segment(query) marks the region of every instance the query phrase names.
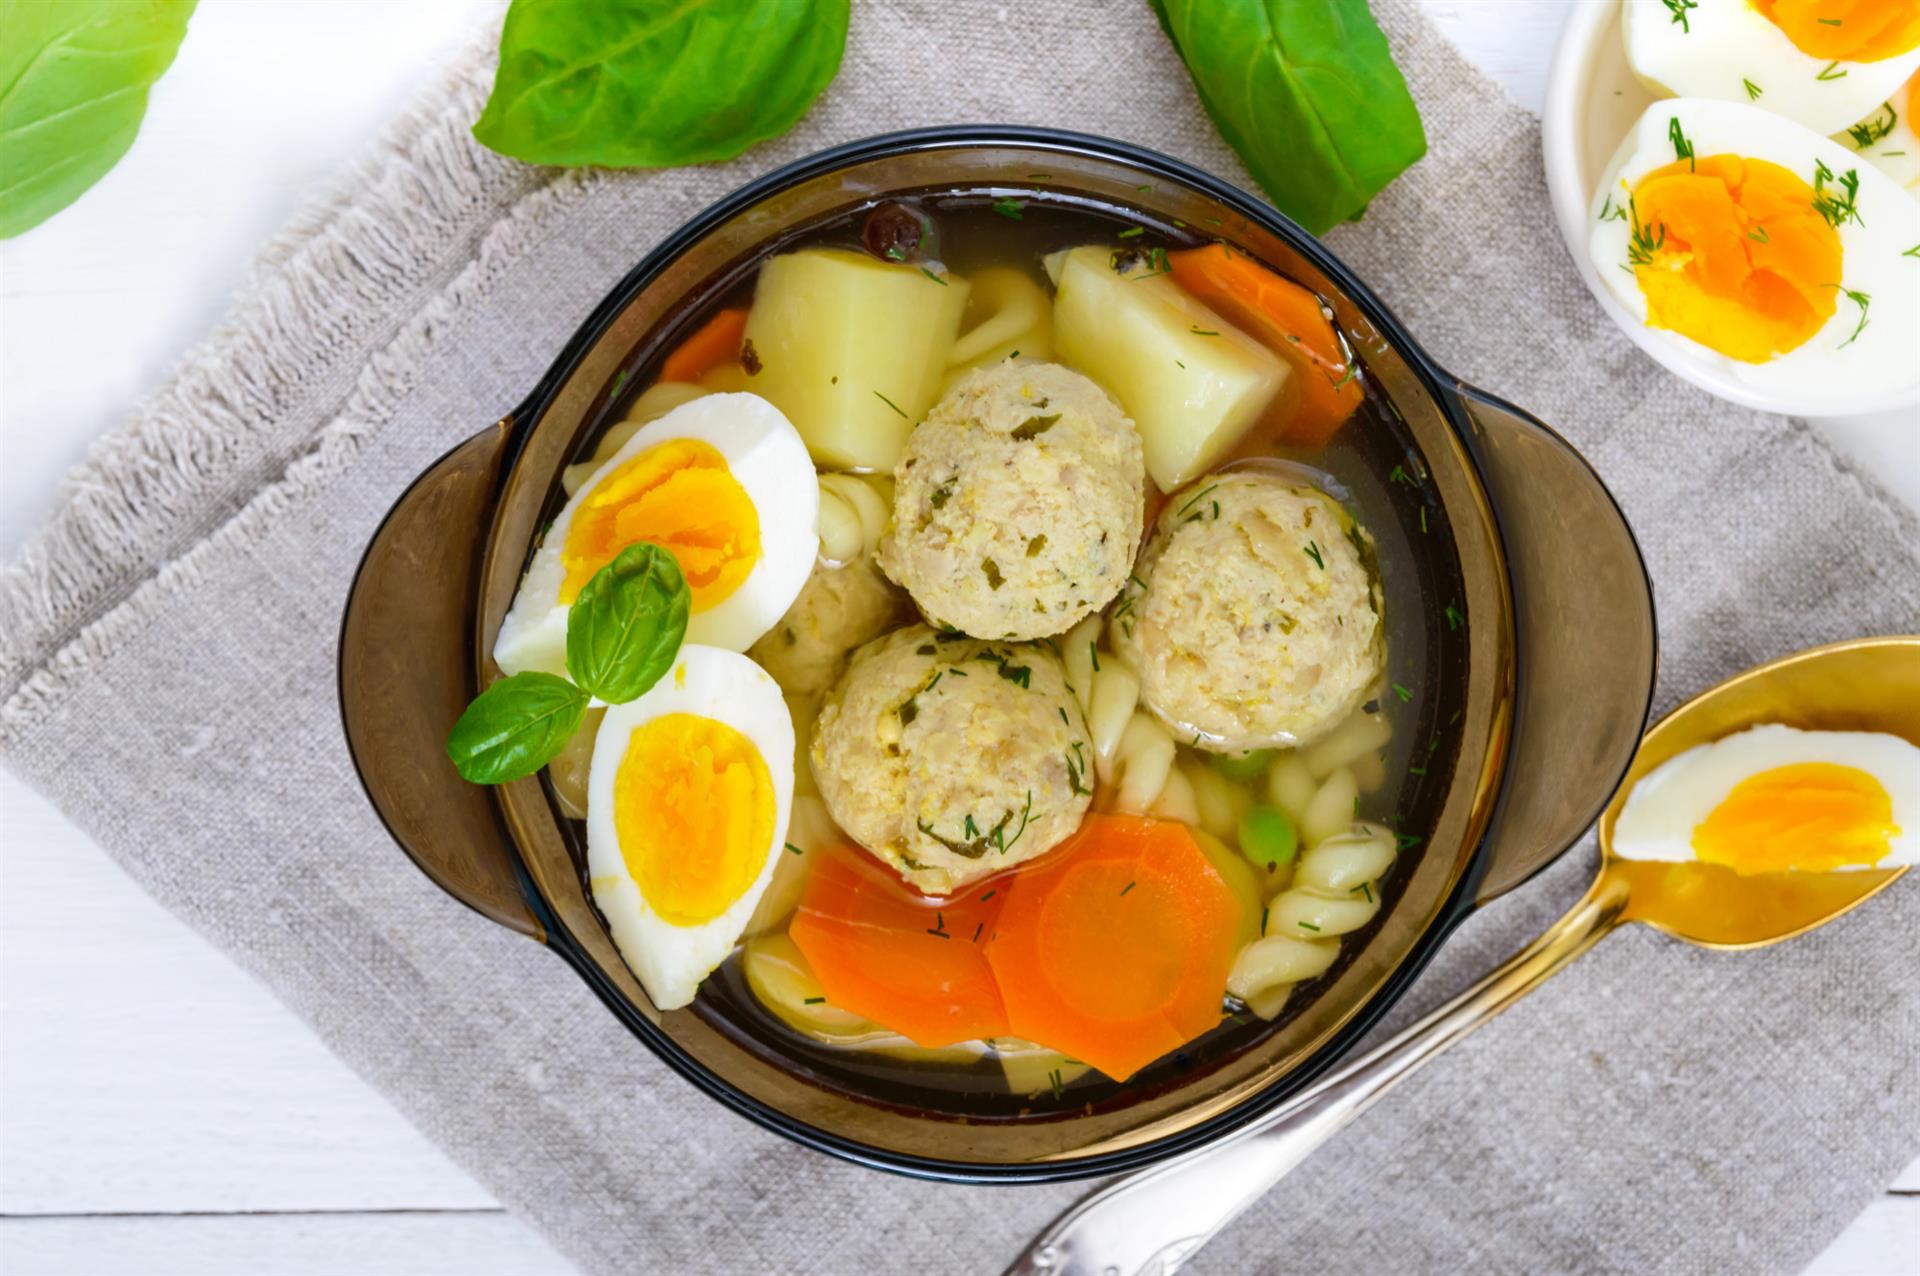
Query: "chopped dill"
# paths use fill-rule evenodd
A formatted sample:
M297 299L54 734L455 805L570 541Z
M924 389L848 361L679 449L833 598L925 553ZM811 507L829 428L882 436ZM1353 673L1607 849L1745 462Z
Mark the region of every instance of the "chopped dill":
M1670 117L1669 137L1676 151L1676 161L1684 158L1689 164L1689 171L1695 171L1695 154L1693 145L1685 136L1677 116Z
M783 845L788 852L797 856L805 855L803 850L791 842L787 842Z
M1119 232L1117 237L1123 239L1138 237L1144 233L1144 227L1136 226Z
M1393 692L1404 702L1411 702L1414 697L1414 693L1408 688L1396 682L1391 684Z
M1208 330L1202 329L1195 325L1190 325L1190 332L1196 335L1212 337L1221 335L1218 330Z
M1841 295L1858 306L1860 313L1859 320L1850 336L1836 348L1841 349L1853 343L1861 334L1868 325L1868 315L1871 298L1869 294L1856 290L1841 288Z
M1319 926L1301 919L1296 924L1301 928L1316 932L1320 932L1322 928Z
M1464 613L1455 605L1450 603L1444 609L1444 614L1450 630L1458 630L1464 622L1465 618Z
M895 413L903 419L910 419L906 413L893 401L876 389L872 393L884 403Z
M804 1004L810 1005L825 1004L826 998L822 996L816 997L808 997L803 999Z
M1398 833L1397 838L1398 849L1403 850L1409 849L1420 844L1423 839L1419 836L1407 833Z
M1838 64L1837 60L1830 63L1819 73L1814 77L1818 81L1830 81L1845 77L1849 74L1845 69L1837 70Z
M1898 114L1891 103L1883 103L1881 108L1885 113L1885 119L1875 117L1854 125L1847 130L1856 150L1863 150L1889 136L1898 122Z
M1023 212L1024 202L1010 197L1003 197L992 201L991 208L995 213L1013 220L1023 220Z
M1632 266L1650 265L1654 258L1654 253L1665 244L1666 233L1665 223L1659 223L1657 239L1653 234L1652 228L1641 225L1637 215L1637 204L1630 195L1629 206L1631 227L1628 260Z
M942 286L949 286L947 280L940 275L928 268L924 266L920 268L922 273L928 278Z
M1406 469L1404 465L1396 464L1389 473L1389 482L1400 482L1413 487L1420 486L1418 482Z
M1743 78L1742 83L1750 101L1759 99L1763 92L1762 88L1750 79Z
M1835 180L1835 174L1824 162L1817 160L1813 186L1815 193L1811 206L1836 230L1849 220L1864 226L1857 207L1857 195L1859 179L1857 170L1851 169L1836 179L1841 192L1837 195L1827 187L1827 183Z
M1128 893L1133 889L1137 883L1131 880L1120 892L1120 896L1124 897Z
M1326 570L1323 556L1315 541L1311 539L1303 551L1315 564L1321 570Z
M1762 224L1757 224L1748 233L1746 237L1760 243L1766 244L1771 242L1770 235Z
M1671 15L1671 22L1682 26L1683 34L1690 34L1690 21L1687 12L1698 7L1698 0L1662 0Z

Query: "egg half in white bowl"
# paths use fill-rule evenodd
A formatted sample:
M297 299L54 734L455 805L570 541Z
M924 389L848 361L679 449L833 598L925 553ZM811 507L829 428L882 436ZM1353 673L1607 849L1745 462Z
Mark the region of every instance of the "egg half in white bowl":
M1715 100L1680 98L1656 102L1639 118L1590 200L1587 247L1594 270L1621 308L1671 357L1744 385L1773 405L1817 403L1825 412L1920 396L1920 204L1887 175L1820 135L1752 106Z
M1754 104L1823 134L1839 133L1887 97L1920 66L1920 7L1907 0L1624 0L1622 19L1628 60L1636 74L1659 96L1712 98Z
M818 482L803 440L784 414L757 394L723 393L696 398L643 425L579 487L545 533L495 641L494 660L509 675L530 669L566 677L566 625L571 603L595 572L633 542L652 541L672 553L691 589L691 612L685 641L742 652L776 623L794 601L812 569L817 553Z
M670 671L643 696L608 710L596 735L587 787L588 885L621 954L657 1007L668 1011L691 1003L702 980L727 958L745 931L782 854L793 800L795 738L791 719L776 682L754 662L732 651L691 645L682 647Z

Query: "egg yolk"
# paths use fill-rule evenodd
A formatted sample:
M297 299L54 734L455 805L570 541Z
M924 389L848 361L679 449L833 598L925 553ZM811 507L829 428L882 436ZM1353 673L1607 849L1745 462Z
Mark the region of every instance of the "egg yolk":
M750 573L761 552L760 524L755 506L717 448L699 440L675 438L638 453L599 483L576 508L561 554L566 574L558 601L570 604L596 573L628 546L641 541L654 543L672 553L690 588L692 612L703 612L729 597Z
M1812 57L1842 61L1871 62L1894 57L1920 47L1920 5L1913 0L1752 0L1757 11L1780 27L1797 49Z
M774 835L776 804L769 771L758 749L741 732L718 720L682 713L662 716L634 730L616 774L613 797L615 830L623 859L645 902L665 921L676 926L699 926L720 916L747 891L763 869Z
M1892 798L1874 776L1857 768L1827 763L1800 763L1775 768L1743 779L1693 831L1692 846L1700 861L1721 865L1743 875L1792 871L1825 872L1848 866L1870 866L1886 856L1899 829L1892 821Z
M1836 228L1814 208L1815 190L1789 170L1770 162L1724 154L1677 162L1648 173L1633 190L1630 205L1635 238L1630 260L1649 309L1649 324L1675 331L1729 357L1760 363L1800 346L1816 334L1836 311L1843 252Z

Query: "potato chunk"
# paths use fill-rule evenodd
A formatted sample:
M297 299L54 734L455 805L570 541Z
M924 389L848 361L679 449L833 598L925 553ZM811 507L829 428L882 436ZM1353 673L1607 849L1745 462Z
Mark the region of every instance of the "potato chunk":
M1285 383L1290 371L1283 361L1149 265L1137 254L1094 244L1051 255L1046 264L1055 281L1054 336L1057 356L1110 390L1136 424L1144 443L1147 472L1162 491L1171 491L1212 467L1255 422Z
M922 418L939 393L968 296L968 283L957 275L935 276L916 266L884 262L862 253L831 249L810 249L773 257L763 265L745 331L743 353L748 388L776 405L797 427L816 463L826 468L890 471L899 457L907 432Z

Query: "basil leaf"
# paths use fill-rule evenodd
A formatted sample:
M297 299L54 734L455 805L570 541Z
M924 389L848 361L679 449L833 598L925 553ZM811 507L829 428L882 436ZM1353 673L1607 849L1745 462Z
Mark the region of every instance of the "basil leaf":
M172 65L196 0L0 0L0 99L0 239L21 234L73 202L110 169L132 145L146 110L148 89Z
M1418 111L1365 0L1149 0L1190 72L1205 107L1221 133L1277 207L1313 234L1360 216L1370 199L1426 152L1426 139Z
M514 0L506 17L495 84L473 135L495 152L533 163L568 166L661 167L730 159L756 143L782 134L797 122L839 69L848 27L850 0L614 0Z
M446 749L461 777L476 784L498 784L533 774L558 754L579 727L590 700L588 693L561 677L541 672L521 672L490 686L466 708L448 736Z
M673 556L655 544L638 542L626 548L591 578L570 607L567 626L567 667L575 682L608 703L625 703L643 694L670 668L683 641L690 614L690 591Z

